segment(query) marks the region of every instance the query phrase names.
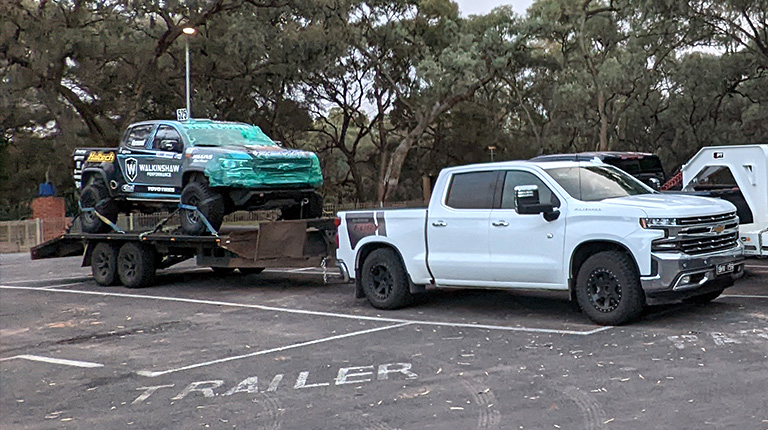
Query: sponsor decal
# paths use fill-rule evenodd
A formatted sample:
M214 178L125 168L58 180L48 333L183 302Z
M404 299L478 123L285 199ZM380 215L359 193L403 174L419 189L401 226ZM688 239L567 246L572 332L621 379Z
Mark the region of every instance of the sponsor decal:
M386 223L384 217L384 212L378 211L359 214L347 214L346 221L351 247L354 249L359 241L368 236L387 236L386 229Z
M134 189L134 185L130 184L124 184L123 186L122 184L121 190L126 193L133 193L135 188Z
M212 154L194 154L191 156L192 162L193 163L204 163L214 158Z
M171 177L175 173L179 173L181 165L155 164L138 164L138 171L145 173L149 177Z
M94 162L98 163L103 162L112 163L115 159L115 152L102 152L92 152L88 155L87 162Z
M149 192L157 192L170 193L174 193L176 188L172 187L164 187L150 186L147 188Z
M130 182L134 182L138 174L138 161L134 158L128 158L125 162L125 174Z

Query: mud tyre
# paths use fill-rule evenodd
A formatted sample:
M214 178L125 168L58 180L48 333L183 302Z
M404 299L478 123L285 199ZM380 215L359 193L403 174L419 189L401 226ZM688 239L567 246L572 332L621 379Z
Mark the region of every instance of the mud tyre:
M185 234L198 236L208 233L208 229L200 216L200 213L209 221L214 230L218 231L223 221L225 209L224 201L221 195L209 187L207 183L199 181L194 181L188 183L183 189L181 197L181 203L185 205L195 206L199 209L199 213L193 210L182 209L180 212L180 218L182 230Z
M100 242L95 245L91 255L91 266L93 278L99 285L106 286L111 286L119 284L120 280L117 271L118 246L104 242Z
M640 317L644 308L645 297L640 284L639 276L633 262L627 254L615 251L603 251L595 254L588 258L579 269L576 279L576 296L580 309L595 323L603 325L620 325L632 322Z
M101 181L96 181L86 186L80 193L80 207L84 209L94 209L111 222L115 223L119 214L119 209L117 204L111 197L107 188ZM83 231L87 233L102 233L111 231L112 229L109 225L105 223L92 211L82 211L80 217Z
M381 248L370 253L365 260L361 269L361 281L364 293L370 304L379 309L396 309L404 307L413 302L413 296L410 291L410 285L406 271L399 257L391 248Z
M131 242L127 242L120 247L117 259L117 271L121 282L125 287L132 288L137 288L149 286L153 282L156 272L156 252L153 247Z

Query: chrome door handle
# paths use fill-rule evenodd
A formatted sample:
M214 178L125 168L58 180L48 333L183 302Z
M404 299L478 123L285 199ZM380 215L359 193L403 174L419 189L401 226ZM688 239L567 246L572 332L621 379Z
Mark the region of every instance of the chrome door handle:
M436 221L432 223L433 226L438 227L443 227L447 226L447 223L443 221Z
M509 223L505 221L501 220L497 221L492 223L493 226L498 227L505 227L509 226Z

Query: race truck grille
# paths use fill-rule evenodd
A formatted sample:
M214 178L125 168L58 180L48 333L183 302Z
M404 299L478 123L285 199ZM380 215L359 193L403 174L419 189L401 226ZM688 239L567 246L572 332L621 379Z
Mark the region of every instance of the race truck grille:
M294 180L299 177L302 177L310 172L312 162L310 158L298 158L282 160L278 159L272 160L259 160L258 164L254 167L254 171L259 174L268 176L272 180Z
M683 218L678 220L678 226L668 228L666 238L656 240L653 244L653 252L681 252L691 255L697 255L720 251L732 248L738 244L738 219L735 212L722 214L710 216Z

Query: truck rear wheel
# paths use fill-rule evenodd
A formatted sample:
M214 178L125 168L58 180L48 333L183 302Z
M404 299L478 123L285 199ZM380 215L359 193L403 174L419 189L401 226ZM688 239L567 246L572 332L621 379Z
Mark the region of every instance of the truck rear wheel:
M213 229L218 231L223 221L225 209L222 196L217 192L211 189L208 184L201 181L191 181L184 187L181 197L181 203L185 205L194 206L198 208L199 212L192 210L182 209L180 215L181 226L184 233L191 235L201 235L207 233L207 228L200 215L201 212L208 221Z
M152 247L131 242L127 242L121 246L117 259L117 270L120 280L125 287L132 288L136 288L148 286L154 279L156 272L156 250Z
M637 319L642 313L645 301L644 295L639 280L639 276L629 256L624 253L613 251L603 251L595 254L588 258L579 269L575 286L578 303L582 311L593 321L602 325L621 325Z
M94 248L91 257L91 265L93 278L99 285L108 286L119 284L119 278L117 272L117 263L118 247L110 243L102 242L98 242Z
M80 205L82 209L94 209L111 222L115 223L119 214L119 209L117 205L111 198L109 192L104 184L99 180L88 185L81 191L80 198ZM101 220L94 211L82 211L80 217L83 231L89 233L98 233L109 232L112 228Z
M391 248L381 248L370 253L363 263L361 274L362 287L366 297L373 306L380 309L396 309L406 306L412 302L413 297L410 291L407 274L399 257Z

